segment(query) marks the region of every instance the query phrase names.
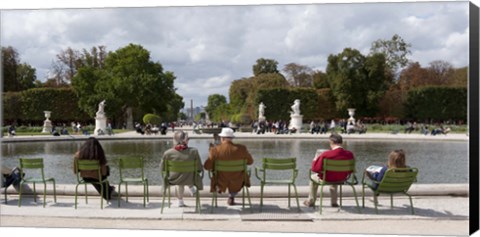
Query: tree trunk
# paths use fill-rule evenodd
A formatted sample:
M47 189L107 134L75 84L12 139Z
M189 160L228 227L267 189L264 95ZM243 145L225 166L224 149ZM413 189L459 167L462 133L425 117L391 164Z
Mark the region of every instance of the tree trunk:
M127 120L126 118L127 124L127 128L128 130L132 130L134 129L133 120L132 108L131 107L127 107L126 112Z

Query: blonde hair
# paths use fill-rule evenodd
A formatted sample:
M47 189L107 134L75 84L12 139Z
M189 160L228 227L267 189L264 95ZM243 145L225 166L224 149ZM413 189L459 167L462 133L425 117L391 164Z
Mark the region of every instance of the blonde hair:
M400 149L401 150L396 150L392 151L389 155L388 164L388 168L406 168L406 160L404 151Z

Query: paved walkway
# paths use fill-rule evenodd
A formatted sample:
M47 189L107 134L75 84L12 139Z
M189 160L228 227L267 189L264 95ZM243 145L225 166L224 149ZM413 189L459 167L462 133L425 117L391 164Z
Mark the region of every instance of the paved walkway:
M172 198L171 208L165 207L163 215L161 211L162 203L161 196L153 192L149 203L144 208L139 187L130 187L130 196L128 204L123 196L118 207L116 199L108 204L104 203L104 210L100 209L100 199L93 189L89 187L91 194L86 205L84 197L79 197L78 209L74 209L73 185L60 186L56 204L51 195L47 196L47 207L43 208L41 198L36 205L31 196L25 198L22 203L22 207L18 207L18 196L9 193L8 204L0 204L0 222L2 227L11 226L92 228L184 230L235 231L313 233L413 234L418 235L468 235L469 200L466 196L467 185L433 185L431 189L424 185L412 190L416 194L413 199L416 214L411 216L409 200L403 196L395 196L394 201L394 208L390 209L390 200L388 196L380 196L379 214L375 214L370 192L365 199L365 208L361 208L359 213L351 193L346 190L342 209L330 207L328 197L324 199L323 214L319 214L318 210L300 205L306 196L306 187L299 187L300 212L297 208L295 199L292 199L291 208L288 207L288 200L285 196L286 187L267 187L263 210L260 213L259 187L251 187L252 207L243 209L241 205L227 206L225 194L220 196L217 207L212 210L211 201L208 192L202 192L201 204L202 204L201 214L195 213L194 198L186 196L185 201L188 207L176 207L176 199ZM237 203L241 203L241 196L236 198ZM161 188L152 186L151 190L156 190ZM363 203L359 197L360 208Z

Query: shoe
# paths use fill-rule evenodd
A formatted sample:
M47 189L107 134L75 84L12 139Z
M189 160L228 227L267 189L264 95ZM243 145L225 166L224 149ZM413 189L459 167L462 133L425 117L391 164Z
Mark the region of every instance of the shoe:
M183 200L178 200L178 207L186 207L186 205L185 205Z
M302 203L306 206L309 207L314 207L314 203L309 201L310 200L306 200Z
M227 203L229 204L227 205L233 206L231 205L235 205L234 197L229 197Z
M332 203L331 206L334 207L338 207L340 206L336 203Z

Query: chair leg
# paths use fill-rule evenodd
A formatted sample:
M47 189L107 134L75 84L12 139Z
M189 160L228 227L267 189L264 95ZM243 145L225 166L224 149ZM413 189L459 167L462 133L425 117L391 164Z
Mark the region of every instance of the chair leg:
M320 200L319 209L319 213L322 214L323 200L323 189L324 185L320 185Z
M4 188L4 192L5 204L7 204L8 203L7 198L7 187Z
M149 190L148 179L145 179L147 192L147 202L149 202Z
M84 184L85 194L85 201L87 205L88 203L88 198L87 187L87 183Z
M338 210L339 212L342 207L342 203L343 195L342 189L343 185L338 185L340 189L340 204Z
M75 209L77 209L77 200L78 188L79 184L77 184L75 188Z
M365 186L366 185L362 184L362 208L365 208Z
M374 192L374 201L375 211L377 215L378 213L378 207L377 209L378 202L378 198L377 193Z
M18 207L22 206L21 205L21 201L23 190L22 188L24 183L22 180L20 184L19 194ZM6 189L5 190L6 192Z
M36 195L36 184L37 183L33 182L33 188L34 202L36 203L37 202Z
M297 207L299 212L301 211L299 201L297 189L295 184L292 184L294 188L297 205Z
M359 203L357 197L356 191L354 186L352 185L350 185L352 188L354 196L356 202L356 206L359 212L360 214L361 212L361 208L360 210Z
M162 204L161 213L163 213L163 210L165 205L165 201L166 191L167 187L164 187L163 188L164 189L163 191ZM165 184L163 185L165 186Z
M244 210L245 206L245 186L243 186L242 191L242 207Z
M248 187L244 186L245 190L246 189L248 201L249 202L249 206L252 213L253 211L253 210L250 197L249 191Z
M125 192L126 201L128 204L128 195L129 197L128 192L128 182L125 182L125 190L126 194Z
M411 195L410 195L406 193L405 193L409 198L411 206L411 211L413 216L415 213L413 203Z
M101 182L99 182L101 190L100 195L101 205L101 209L103 209L103 183Z
M145 208L146 206L146 187L144 182L143 184L143 204Z
M121 186L122 182L120 182L118 186L117 201L117 206L120 207L121 192Z
M392 210L393 208L393 194L390 194L391 208Z
M196 196L196 208L199 214L201 213L201 206L200 199L199 190L197 186L196 189L197 187Z
M46 203L46 182L45 181L43 182L44 186L43 201L43 207L45 207Z
M291 199L290 201L291 197L291 193L290 195L291 191L290 184L288 184L288 206L290 209L291 205Z
M54 196L54 202L56 203L57 202L56 195L56 184L55 180L51 181L53 182L53 186Z
M260 198L260 212L262 212L263 204L263 195L264 183L261 183L261 187Z

